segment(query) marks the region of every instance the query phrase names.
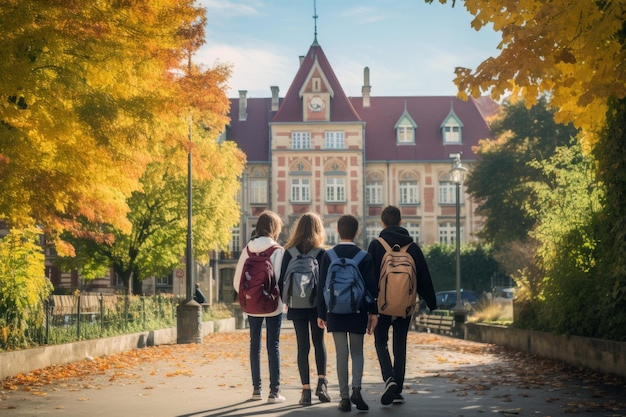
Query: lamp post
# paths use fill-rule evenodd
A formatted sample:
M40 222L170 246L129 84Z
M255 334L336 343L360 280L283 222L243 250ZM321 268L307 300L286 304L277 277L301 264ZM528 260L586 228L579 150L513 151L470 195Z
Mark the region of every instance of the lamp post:
M464 181L467 171L467 169L461 165L460 154L451 154L450 157L454 159L453 163L454 165L450 171L450 179L455 185L456 196L455 200L456 206L456 232L455 236L456 250L456 304L454 308L455 322L465 322L465 310L461 296L461 282L460 259L460 240L461 235L460 230L460 188Z
M186 280L186 298L184 302L177 307L177 344L201 343L202 306L194 300L195 268L193 256L192 231L192 120L191 116L189 122L188 143L188 164L187 187L187 220L186 263L185 282Z

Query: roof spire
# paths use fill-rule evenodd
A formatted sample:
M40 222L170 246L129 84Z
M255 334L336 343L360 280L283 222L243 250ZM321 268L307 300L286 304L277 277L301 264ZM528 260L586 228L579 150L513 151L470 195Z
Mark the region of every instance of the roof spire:
M318 44L317 39L317 22L318 16L316 10L316 0L314 0L314 13L313 17L314 21L314 43L312 44L316 45Z

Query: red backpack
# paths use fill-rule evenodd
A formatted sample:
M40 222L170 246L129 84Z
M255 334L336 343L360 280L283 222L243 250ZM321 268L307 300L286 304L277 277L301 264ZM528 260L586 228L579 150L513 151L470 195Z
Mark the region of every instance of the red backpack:
M258 253L251 252L246 246L248 257L243 264L242 274L239 285L238 297L239 303L243 311L249 314L265 314L273 312L277 309L279 301L279 292L273 266L271 260L271 255L280 246L273 246L263 251Z

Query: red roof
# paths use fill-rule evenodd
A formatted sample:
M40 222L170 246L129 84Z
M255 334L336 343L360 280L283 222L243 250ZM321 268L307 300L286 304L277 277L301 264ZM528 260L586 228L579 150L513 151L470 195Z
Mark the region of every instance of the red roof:
M434 96L428 97L409 96L405 97L370 97L370 107L364 109L361 97L351 98L352 103L362 120L366 122L365 128L366 146L366 161L409 161L448 160L451 153L462 153L462 160L475 160L476 156L471 148L481 139L492 137L489 128L474 99L463 101L453 96ZM464 126L461 128L462 145L444 144L440 127L452 110ZM414 144L397 144L395 126L405 110L405 105L407 112L417 125Z
M303 102L300 91L316 61L327 80L333 92L330 117L330 122L365 122L366 162L381 161L448 161L452 153L462 153L462 159L469 161L477 159L472 149L480 139L491 138L488 122L500 106L488 97L463 101L453 96L440 96L422 97L418 96L370 97L370 106L364 108L362 97L347 98L320 46L315 42L310 48L277 111L271 112L271 98L247 98L247 119L239 122L239 99L231 99L231 121L226 138L235 141L246 154L249 162L270 162L270 148L269 123L303 123ZM405 110L417 125L414 144L397 144L395 126ZM443 144L441 125L452 112L463 124L461 131L462 145Z

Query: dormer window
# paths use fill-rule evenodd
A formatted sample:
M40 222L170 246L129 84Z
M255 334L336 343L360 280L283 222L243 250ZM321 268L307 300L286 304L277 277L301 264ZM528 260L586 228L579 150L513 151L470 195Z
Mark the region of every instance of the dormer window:
M415 144L415 132L417 125L411 116L408 112L406 108L406 102L405 104L405 108L403 113L400 117L396 123L394 127L396 131L396 138L397 144Z
M461 127L457 123L451 122L443 126L443 137L444 143L454 143L456 144L461 143Z
M396 133L397 137L397 143L414 143L414 129L412 125L408 124L404 124L397 127Z
M449 113L442 123L440 127L442 134L442 139L444 144L462 144L462 132L463 124L456 114L452 108Z

